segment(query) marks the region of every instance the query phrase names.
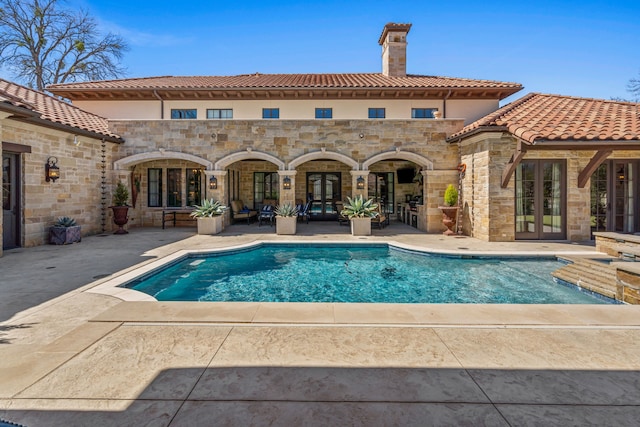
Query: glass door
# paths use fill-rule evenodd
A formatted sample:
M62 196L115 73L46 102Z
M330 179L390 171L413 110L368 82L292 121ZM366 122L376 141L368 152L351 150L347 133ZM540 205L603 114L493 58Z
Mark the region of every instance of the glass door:
M382 212L390 214L394 212L394 172L388 173L369 173L368 178L368 196L374 198L376 203L382 203Z
M612 219L611 230L623 233L633 233L638 230L638 219L636 213L639 207L636 195L637 190L636 187L637 162L621 161L613 161L613 168L614 173L613 180L613 190Z
M3 243L3 249L12 249L20 246L20 225L21 221L20 217L22 209L19 204L20 198L18 193L20 189L18 178L19 174L19 155L11 153L2 153L2 193L3 215L2 223Z
M565 164L564 160L532 160L521 162L516 169L516 195L515 222L517 239L566 239L566 225L565 202L566 187Z
M339 217L335 205L335 201L341 201L341 177L340 173L328 172L311 172L307 174L307 187L308 199L312 200L309 214L311 220L335 220Z

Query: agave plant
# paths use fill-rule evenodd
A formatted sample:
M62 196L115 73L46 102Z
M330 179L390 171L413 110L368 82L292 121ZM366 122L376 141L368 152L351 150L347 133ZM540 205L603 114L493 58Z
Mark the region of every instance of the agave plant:
M358 195L354 198L347 197L347 202L341 212L342 216L347 216L349 219L354 218L372 218L378 215L377 209L378 205L372 201L374 199L369 199L365 201L362 195Z
M292 217L297 216L299 211L297 207L296 206L289 203L284 203L284 204L277 206L274 212L276 216L285 217Z
M190 213L190 216L196 218L203 218L217 216L222 215L226 206L219 204L221 203L212 199L209 200L205 199L201 205L195 205L193 212Z
M58 227L62 227L66 228L75 226L77 225L76 220L72 218L67 216L62 216L64 217L59 217L57 221L54 226Z

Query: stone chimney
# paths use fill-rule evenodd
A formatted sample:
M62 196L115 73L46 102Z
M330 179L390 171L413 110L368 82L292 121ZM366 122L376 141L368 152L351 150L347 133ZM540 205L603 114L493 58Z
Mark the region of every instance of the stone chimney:
M384 28L378 43L382 46L382 74L391 77L406 77L406 38L412 24L387 23Z

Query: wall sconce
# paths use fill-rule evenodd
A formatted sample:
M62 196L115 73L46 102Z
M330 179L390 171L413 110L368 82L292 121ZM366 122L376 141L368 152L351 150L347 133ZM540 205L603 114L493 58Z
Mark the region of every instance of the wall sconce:
M361 190L365 188L365 181L363 177L361 176L357 178L357 183L356 188L359 190Z
M211 176L210 180L209 181L209 189L214 190L218 188L217 178L215 176Z
M291 188L291 178L287 176L285 176L283 180L283 189L288 190L292 189Z
M58 159L52 156L47 159L47 163L45 165L45 179L47 183L51 181L55 182L60 176L60 171L57 165Z

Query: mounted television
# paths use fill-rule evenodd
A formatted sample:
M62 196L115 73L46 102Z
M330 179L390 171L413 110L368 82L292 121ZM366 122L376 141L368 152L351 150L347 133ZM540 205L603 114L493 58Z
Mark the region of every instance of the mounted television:
M398 184L403 184L412 183L415 175L415 169L413 168L402 168L397 170L397 178Z

